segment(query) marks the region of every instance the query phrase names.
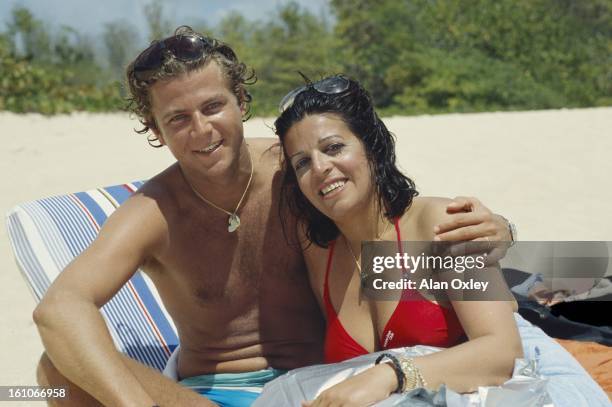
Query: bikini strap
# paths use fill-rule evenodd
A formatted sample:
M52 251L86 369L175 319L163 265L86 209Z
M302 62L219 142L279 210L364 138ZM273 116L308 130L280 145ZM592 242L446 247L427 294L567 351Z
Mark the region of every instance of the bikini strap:
M399 253L403 255L403 248L401 242L402 241L401 237L401 233L399 223L399 218L395 218L394 220L394 224L397 236L398 248Z
M336 240L330 242L329 246L327 262L324 280L324 289L323 296L325 304L328 309L328 312L333 312L335 315L335 311L331 302L329 291L329 277L334 251ZM403 254L403 248L401 242L401 234L399 224L399 218L394 218L394 224L397 236L398 248L399 253Z
M402 244L401 233L399 223L399 218L395 218L394 221L397 237L398 253L399 253L403 256L404 253ZM402 298L399 302L405 301L410 297L416 296L420 295L417 290L405 289L403 291ZM392 318L388 321L390 322Z
M330 242L329 246L327 262L325 274L324 279L324 290L323 295L325 304L328 309L328 312L335 312L332 305L330 296L329 291L329 285L328 283L334 251L336 240Z

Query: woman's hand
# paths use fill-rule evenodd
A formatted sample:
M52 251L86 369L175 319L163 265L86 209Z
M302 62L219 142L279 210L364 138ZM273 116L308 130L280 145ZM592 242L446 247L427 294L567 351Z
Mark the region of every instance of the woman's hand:
M302 407L359 407L368 406L385 399L398 387L397 378L392 367L386 363L382 363L343 381L322 392L315 400L302 403Z

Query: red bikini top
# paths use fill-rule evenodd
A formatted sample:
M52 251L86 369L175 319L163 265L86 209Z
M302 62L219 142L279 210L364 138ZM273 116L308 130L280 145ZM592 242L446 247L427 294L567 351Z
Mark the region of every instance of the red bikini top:
M380 341L381 349L386 349L419 345L426 345L440 347L448 347L454 345L464 334L463 330L454 311L440 306L425 299L416 291L406 289L403 293L402 297L417 295L422 299L400 300L381 334ZM327 325L324 349L326 363L333 363L369 353L366 349L354 340L344 328L333 306L330 298L328 280L336 241L330 243L324 285L324 300L327 319ZM399 251L402 254L401 238L398 220L395 221Z

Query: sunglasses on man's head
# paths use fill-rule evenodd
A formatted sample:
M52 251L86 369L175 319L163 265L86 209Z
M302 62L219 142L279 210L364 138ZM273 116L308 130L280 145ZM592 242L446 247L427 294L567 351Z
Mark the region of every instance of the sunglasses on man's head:
M319 81L295 88L282 98L279 104L279 112L282 113L291 107L296 97L309 88L314 88L317 92L325 94L338 94L347 90L350 86L350 82L346 77L339 75L326 78Z
M236 59L234 52L228 47L224 45L216 48L210 39L194 34L177 35L155 42L141 53L136 59L133 70L134 76L137 80L146 80L150 72L162 66L167 57L168 52L177 59L183 62L193 61L202 57L206 52L210 52L214 49L219 51L223 55L232 60Z

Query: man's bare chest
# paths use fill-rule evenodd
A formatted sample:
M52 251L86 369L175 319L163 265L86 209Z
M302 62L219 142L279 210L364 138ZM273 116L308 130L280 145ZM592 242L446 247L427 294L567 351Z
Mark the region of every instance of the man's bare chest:
M237 296L242 297L256 297L261 289L265 289L271 284L283 284L301 283L305 276L301 253L287 243L276 215L268 211L251 207L241 213L241 224L239 229L233 232L227 230L227 217L222 213L198 213L181 220L180 224L169 227L168 248L162 260L164 270L191 287L196 297L204 301L210 301Z

